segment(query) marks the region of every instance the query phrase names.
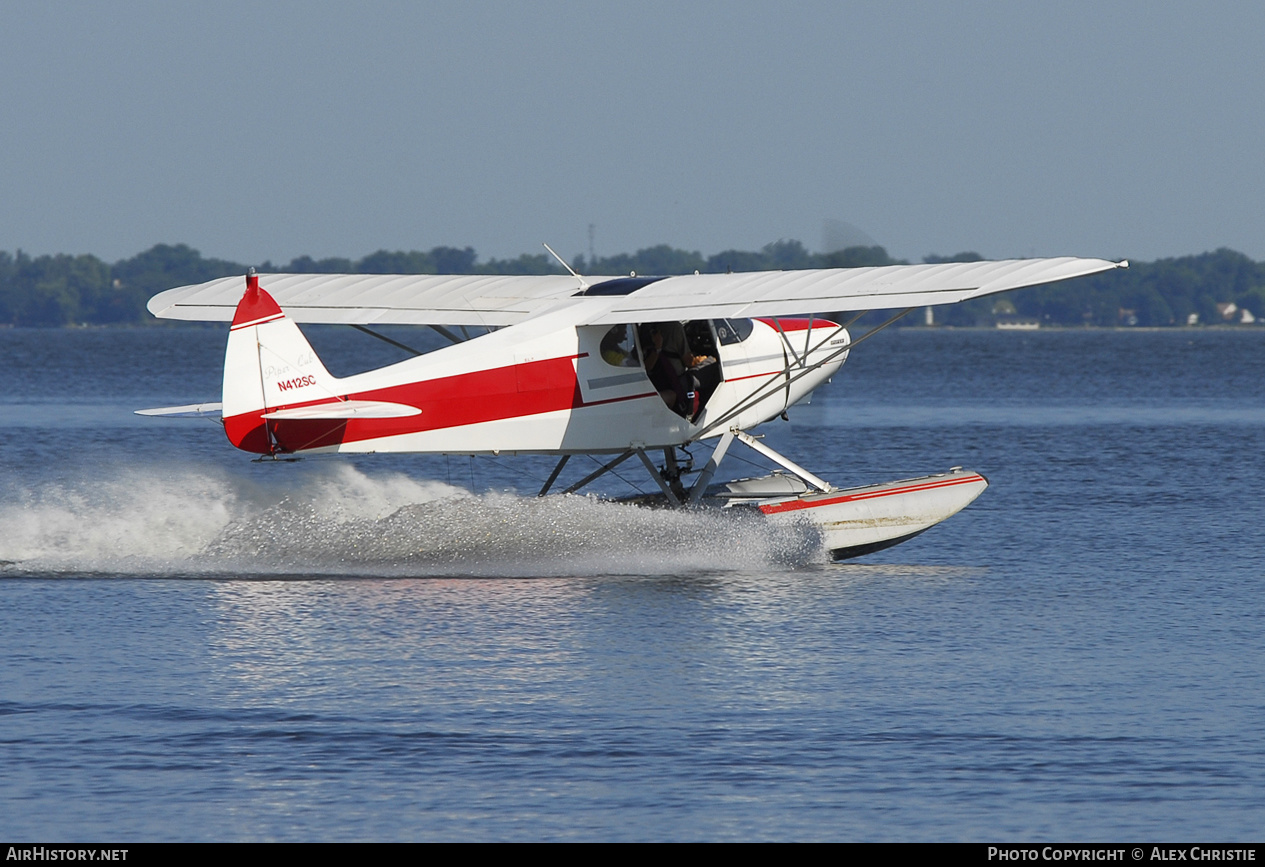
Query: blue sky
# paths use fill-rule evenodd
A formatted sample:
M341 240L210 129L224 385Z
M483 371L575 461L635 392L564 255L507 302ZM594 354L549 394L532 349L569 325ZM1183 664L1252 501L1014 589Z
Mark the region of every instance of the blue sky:
M544 240L565 256L588 252L590 223L599 256L661 243L712 253L793 238L820 250L824 219L844 220L904 258L973 249L989 257L1071 255L1154 259L1228 246L1265 260L1265 4L1122 2L786 3L276 3L0 2L0 249L126 257L159 242L190 243L205 254L246 262L471 244L483 258L538 252Z

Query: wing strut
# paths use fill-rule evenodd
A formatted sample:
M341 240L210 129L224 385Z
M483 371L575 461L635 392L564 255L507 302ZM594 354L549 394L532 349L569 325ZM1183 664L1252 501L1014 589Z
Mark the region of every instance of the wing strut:
M766 398L779 388L788 388L799 379L829 363L917 308L911 307L901 311L856 339L852 339L826 357L792 376L787 369L787 380L784 384L777 379L773 379L759 386L745 399L706 428L696 438L701 440L743 412ZM809 351L816 351L834 336L832 332Z
M382 341L394 346L415 356L421 356L423 353L408 346L359 324L352 323L351 327ZM449 331L441 326L430 326L450 340L457 343L462 341Z
M773 321L777 331L782 338L784 344L797 364L802 367L807 363L808 353L808 342L810 338L812 326L812 320L810 319L809 327L806 331L806 337L804 354L802 358L792 345L783 328L779 318L775 317Z

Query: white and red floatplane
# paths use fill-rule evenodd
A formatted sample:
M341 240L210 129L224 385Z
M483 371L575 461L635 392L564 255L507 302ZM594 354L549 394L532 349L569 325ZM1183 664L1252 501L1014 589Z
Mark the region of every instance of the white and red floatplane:
M635 455L669 504L755 508L776 521L795 516L813 521L836 560L872 552L906 540L962 510L988 486L984 476L957 468L942 474L862 487L839 489L768 447L748 431L782 415L834 375L857 344L911 310L1126 267L1128 262L1062 258L860 268L651 277L372 275L255 275L220 279L158 293L147 306L159 318L230 322L221 402L140 411L150 416L220 416L229 441L239 449L274 458L317 453L549 454L560 458L539 494L552 490L571 455L609 456L598 469L564 489L573 493ZM342 323L402 345L371 330L371 325L427 325L448 337L453 345L342 379L329 374L296 323ZM713 484L719 466L735 441L756 450L784 468L768 476ZM678 458L678 448L707 439L717 443L702 468ZM858 338L848 330L864 312L877 309L899 311ZM838 322L804 312L829 310ZM488 331L469 338L470 326Z

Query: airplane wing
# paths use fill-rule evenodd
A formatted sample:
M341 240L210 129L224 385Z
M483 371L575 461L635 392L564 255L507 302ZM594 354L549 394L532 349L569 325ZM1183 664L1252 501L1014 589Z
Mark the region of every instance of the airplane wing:
M518 323L580 290L579 282L569 275L520 276L473 275L350 275L328 274L260 274L260 283L294 322L306 323L361 324L401 324L503 326ZM167 290L152 297L146 307L158 318L230 322L246 286L243 276L234 276Z
M1097 273L1129 265L1098 259L1059 258L791 271L695 275L663 278L618 299L605 311L587 320L590 324L617 324L631 322L791 315L800 313L849 311L930 306L954 303L985 295Z
M587 277L587 290L572 276L412 275L260 275L260 281L292 320L303 323L506 326L521 322L567 300L578 324L617 324L629 322L767 316L928 306L953 303L980 296L1102 272L1127 265L1100 259L1057 258L857 268L652 277ZM160 318L230 322L245 285L242 277L230 277L164 291L150 299L148 310Z

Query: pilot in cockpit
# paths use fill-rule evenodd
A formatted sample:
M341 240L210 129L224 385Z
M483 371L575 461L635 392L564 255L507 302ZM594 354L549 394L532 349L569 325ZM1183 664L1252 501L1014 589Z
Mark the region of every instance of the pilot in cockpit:
M683 417L692 418L699 412L697 379L691 371L702 365L715 360L709 356L697 356L692 351L681 322L649 323L641 327L640 335L646 358L645 367L652 382L667 405Z

